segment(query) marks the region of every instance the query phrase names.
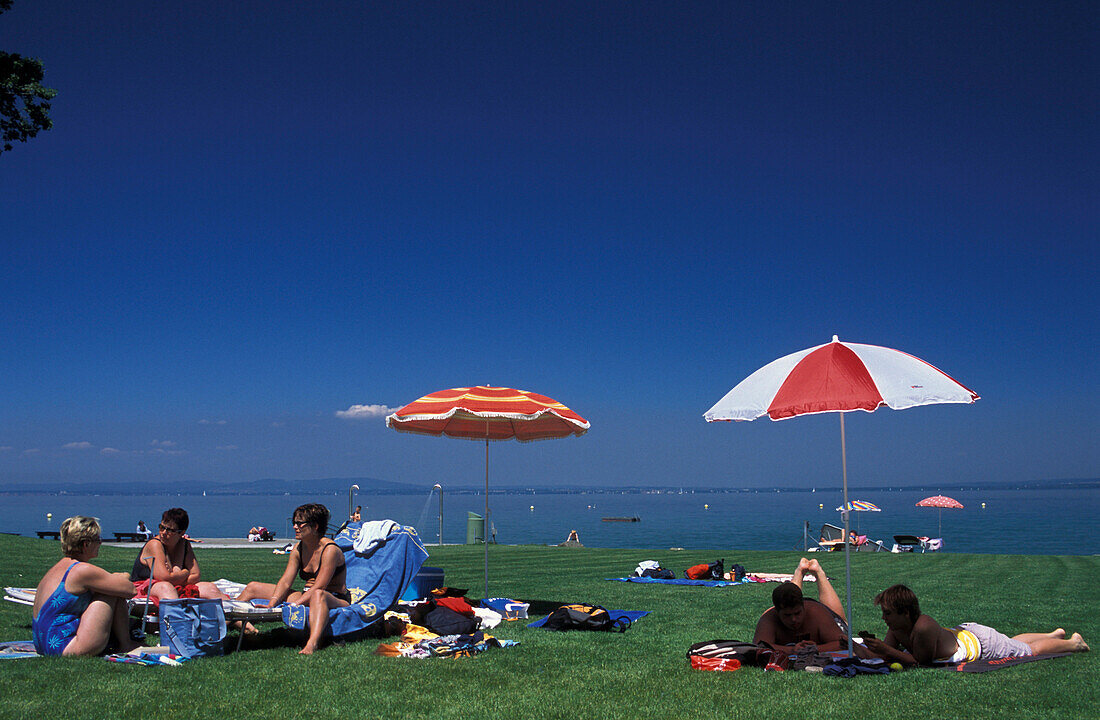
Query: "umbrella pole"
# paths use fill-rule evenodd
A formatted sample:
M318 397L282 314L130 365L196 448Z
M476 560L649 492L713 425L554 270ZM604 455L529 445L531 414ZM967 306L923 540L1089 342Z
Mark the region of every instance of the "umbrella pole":
M853 622L850 560L849 515L846 456L846 448L844 412L838 413L840 420L842 455L843 506L844 530L844 545L845 551L847 615L846 619L847 631L847 644L849 658L854 656L853 650L852 627Z
M488 579L488 539L490 523L489 516L489 424L487 419L485 447L485 515L483 529L484 559L484 585L485 589L484 598L489 598Z

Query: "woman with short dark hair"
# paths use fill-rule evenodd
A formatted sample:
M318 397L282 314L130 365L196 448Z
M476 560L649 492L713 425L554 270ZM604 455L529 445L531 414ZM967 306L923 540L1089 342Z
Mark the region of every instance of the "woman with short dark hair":
M334 608L349 606L351 598L345 583L346 569L343 553L335 542L325 536L329 519L329 511L323 504L310 503L298 507L293 514L293 523L297 545L289 553L286 569L277 583L250 582L236 600L247 601L256 598L268 598L268 607L275 607L284 601L309 607L309 637L300 654L311 654L317 650L328 622L329 611ZM306 583L303 591L291 591L296 573Z

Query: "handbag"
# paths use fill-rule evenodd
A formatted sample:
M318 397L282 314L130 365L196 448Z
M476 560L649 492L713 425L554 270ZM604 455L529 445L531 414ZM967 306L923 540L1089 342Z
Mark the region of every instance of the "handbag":
M191 658L198 657L224 655L227 630L225 615L221 600L212 599L179 599L177 600L162 600L159 607L161 640L169 647L171 653Z

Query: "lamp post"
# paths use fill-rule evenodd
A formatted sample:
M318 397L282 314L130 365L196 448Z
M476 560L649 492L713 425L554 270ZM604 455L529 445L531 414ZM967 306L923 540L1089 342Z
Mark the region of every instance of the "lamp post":
M441 485L437 483L432 488L439 491L439 515L438 519L439 523L439 530L438 541L439 547L443 545L442 539L443 523L443 494Z
M349 503L348 518L350 519L352 515L354 507L354 491L360 489L357 484L353 484L349 489Z

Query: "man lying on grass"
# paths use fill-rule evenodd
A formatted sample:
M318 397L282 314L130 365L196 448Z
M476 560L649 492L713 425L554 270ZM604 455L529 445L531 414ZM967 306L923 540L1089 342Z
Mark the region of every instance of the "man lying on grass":
M931 616L921 613L917 596L906 585L897 584L877 594L874 603L882 608L882 617L889 629L883 641L864 634L864 647L874 656L905 665L931 665L935 662L956 662L1030 656L1037 654L1089 651L1089 647L1078 632L1067 638L1064 629L1059 628L1049 633L1023 633L1010 638L992 628L975 623L964 623L951 629L942 627Z
M773 606L763 613L758 622L753 639L754 643L764 642L774 646L794 645L796 651L807 650L815 645L817 651L824 652L839 650L847 646L847 630L842 603L817 560L801 559L791 581L780 584L772 593ZM803 579L807 574L816 578L820 601L803 597L802 589Z

